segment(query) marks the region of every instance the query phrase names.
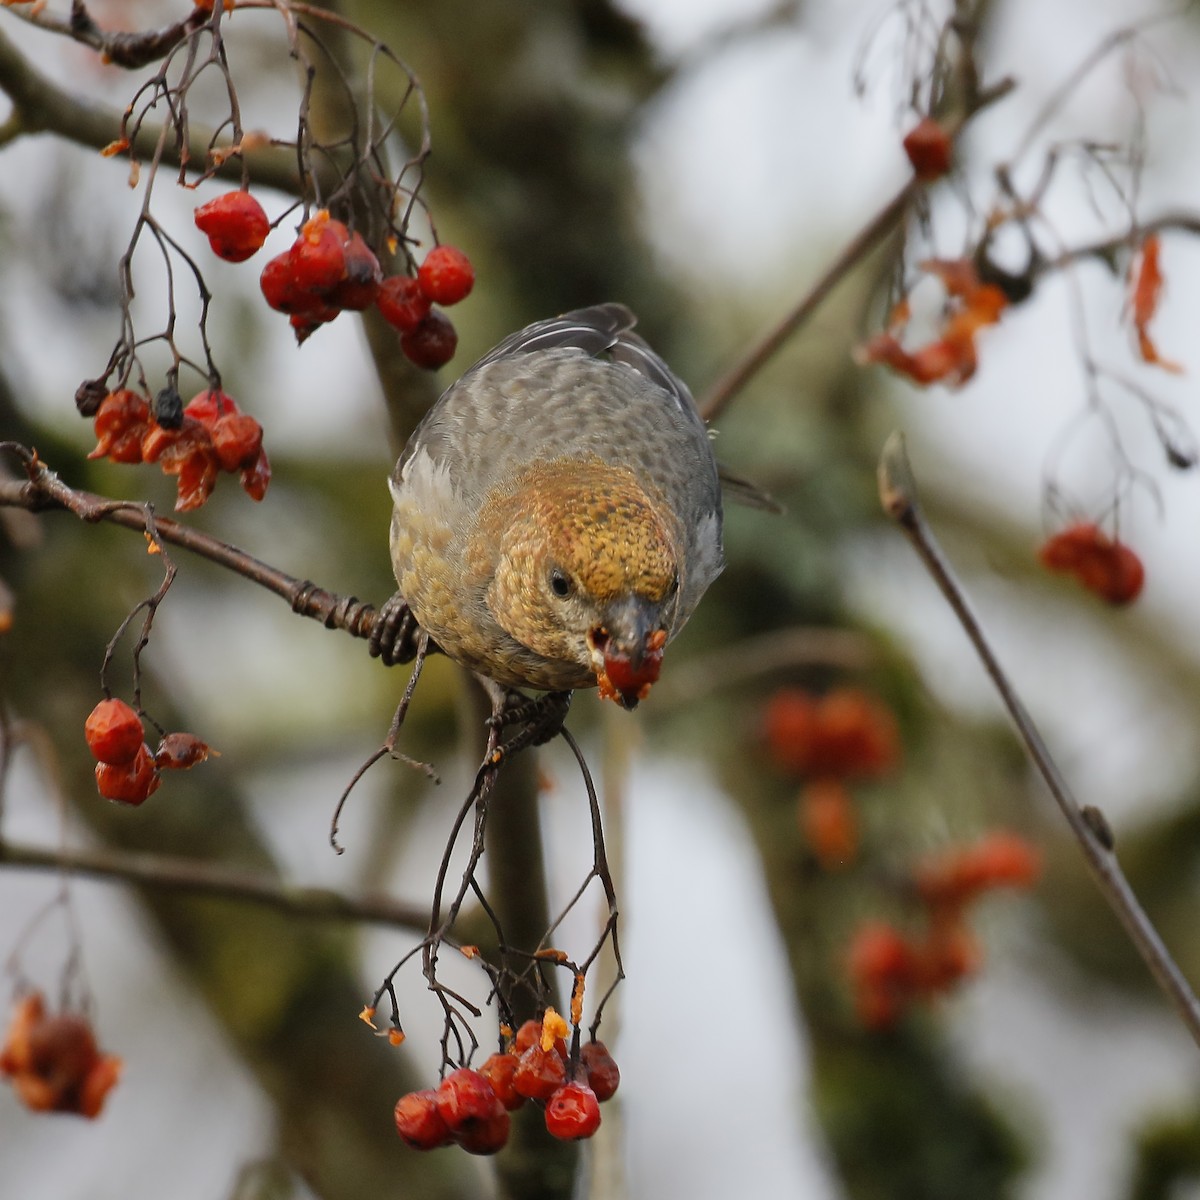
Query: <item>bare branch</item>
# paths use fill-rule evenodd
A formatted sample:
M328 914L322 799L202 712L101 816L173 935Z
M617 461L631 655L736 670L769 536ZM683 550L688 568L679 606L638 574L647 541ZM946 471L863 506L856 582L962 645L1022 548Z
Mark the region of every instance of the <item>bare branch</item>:
M1162 990L1169 998L1194 1040L1200 1045L1200 1002L1135 895L1114 853L1112 837L1102 813L1092 806L1080 806L1026 707L990 645L980 623L918 506L913 478L902 435L896 433L886 443L879 463L879 487L882 505L888 516L900 526L952 609L1007 709L1033 762L1044 779L1079 844L1096 883Z
M20 869L63 872L102 880L256 905L304 919L360 921L409 929L423 929L428 922L428 912L381 896L351 897L327 888L293 885L262 878L254 874L174 856L44 848L0 841L0 865Z
M69 487L28 449L10 441L0 445L22 459L29 479L24 482L0 478L0 507L9 506L36 512L52 510L67 511L88 522L106 521L141 532L153 534L168 544L178 545L245 578L287 600L294 613L320 621L328 628L343 630L356 637L369 639L379 617L376 608L353 597L343 597L291 576L218 539L172 519L150 515L147 505L111 499Z

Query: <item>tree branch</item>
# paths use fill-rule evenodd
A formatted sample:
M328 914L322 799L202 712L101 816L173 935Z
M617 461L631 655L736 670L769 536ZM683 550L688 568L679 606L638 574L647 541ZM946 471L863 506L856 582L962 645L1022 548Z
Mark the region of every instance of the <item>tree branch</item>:
M351 597L343 597L291 576L218 539L172 519L155 515L151 506L128 501L114 501L87 491L70 488L38 459L35 452L14 442L0 442L0 450L7 450L18 456L25 466L28 480L0 479L0 507L14 507L33 512L65 510L88 522L106 521L159 538L164 542L180 546L245 578L287 600L294 613L320 621L326 628L343 630L355 637L370 638L380 616L374 606Z
M1200 1002L1135 895L1114 852L1112 834L1102 813L1092 806L1080 806L1036 725L990 645L980 623L918 506L913 478L902 435L893 433L883 449L879 466L879 491L884 510L902 529L955 614L1012 719L1027 750L1082 849L1094 879L1162 991L1166 994L1195 1041L1200 1045Z
M428 911L381 896L351 897L327 888L295 885L264 879L251 873L229 869L181 857L139 853L55 849L0 842L0 865L21 869L65 872L90 878L255 905L304 919L360 921L421 931L428 925Z

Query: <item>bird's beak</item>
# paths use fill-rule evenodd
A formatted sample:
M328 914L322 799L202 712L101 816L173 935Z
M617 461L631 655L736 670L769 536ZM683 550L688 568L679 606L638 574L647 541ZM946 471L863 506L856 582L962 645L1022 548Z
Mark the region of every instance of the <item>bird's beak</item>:
M652 685L659 677L667 632L661 626L661 615L657 607L639 597L632 597L612 606L607 613L603 624L590 630L587 638L593 669L596 673L601 697L614 700L629 710L647 696Z

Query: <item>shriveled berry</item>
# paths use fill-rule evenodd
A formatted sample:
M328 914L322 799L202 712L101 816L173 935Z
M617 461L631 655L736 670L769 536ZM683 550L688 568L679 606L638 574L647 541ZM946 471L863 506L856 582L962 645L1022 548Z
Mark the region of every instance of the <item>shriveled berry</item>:
M431 250L418 270L417 278L422 291L433 302L445 305L453 305L466 297L472 289L474 281L473 266L465 253L457 248L449 245L438 245Z
M375 300L377 308L386 321L403 334L415 329L430 311L431 303L416 280L407 276L390 276L380 283Z
M497 1098L488 1080L477 1071L470 1068L458 1068L445 1077L437 1089L437 1103L439 1111L448 1128L454 1133L467 1122L486 1120L492 1113Z
M448 1144L451 1140L451 1134L438 1109L436 1092L431 1088L403 1095L395 1105L394 1118L397 1131L402 1140L411 1147L421 1150L429 1150Z
M131 762L119 765L98 763L95 769L97 787L101 795L111 800L136 806L144 802L158 787L161 781L154 762L154 758L147 746L143 744Z
M595 1094L598 1101L603 1102L611 1098L619 1086L620 1074L617 1064L603 1042L594 1040L581 1046L581 1060L586 1071L587 1082Z
M534 1044L521 1054L512 1081L514 1090L520 1095L539 1100L546 1100L565 1082L566 1070L562 1057L555 1050L543 1051L540 1044Z
M271 477L271 470L268 458L265 450L260 450L258 457L253 465L242 470L240 474L241 485L245 492L256 502L261 501L265 496Z
M127 389L120 389L105 396L95 414L94 423L97 445L88 455L89 459L108 458L115 462L137 463L142 461L141 443L150 418L149 405L145 398Z
M415 328L401 335L401 347L404 353L416 366L426 369L437 369L449 361L453 356L457 347L457 333L451 321L439 311L431 310Z
M245 191L234 191L218 197L197 208L194 215L196 225L208 236L212 250L218 257L231 262L241 262L253 255L264 243L270 228L269 220L260 203Z
M176 511L190 511L202 506L210 496L215 486L219 471L219 463L213 448L209 445L194 450L186 455L163 460L163 472L177 477L177 495L174 507Z
M229 413L216 420L211 431L213 446L222 469L231 472L243 469L254 464L262 447L263 430L257 419L243 413Z
M121 699L104 699L96 705L85 721L85 738L92 753L98 762L113 765L129 764L136 758L144 740L143 724L135 710Z
M160 769L186 769L206 760L210 753L210 747L192 734L185 732L175 732L164 735L154 756L155 765Z
M549 1099L545 1111L546 1130L553 1136L563 1140L573 1140L591 1137L602 1123L598 1099L592 1088L583 1083L571 1082L557 1089Z
M480 1073L487 1080L495 1094L506 1110L512 1111L522 1106L526 1098L515 1091L513 1084L513 1077L518 1065L518 1056L513 1053L497 1053L490 1056L480 1067Z

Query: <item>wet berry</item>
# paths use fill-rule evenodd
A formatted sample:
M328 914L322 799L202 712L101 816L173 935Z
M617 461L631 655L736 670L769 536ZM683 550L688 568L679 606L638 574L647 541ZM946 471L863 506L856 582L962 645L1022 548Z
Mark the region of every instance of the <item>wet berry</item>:
M231 262L241 262L253 255L264 243L270 228L269 221L260 203L245 191L234 191L218 197L197 208L194 215L196 225L208 236L212 250L218 257Z
M551 1135L562 1140L573 1140L592 1137L601 1123L601 1115L597 1096L589 1086L573 1081L557 1089L549 1099L545 1111L546 1128Z
M453 305L466 297L472 289L474 281L474 272L471 262L465 253L453 246L441 245L433 248L419 268L417 278L421 289L431 301L444 305Z
M401 335L401 347L404 353L416 366L426 369L438 369L453 357L457 347L457 333L451 321L439 311L431 310L416 327Z

